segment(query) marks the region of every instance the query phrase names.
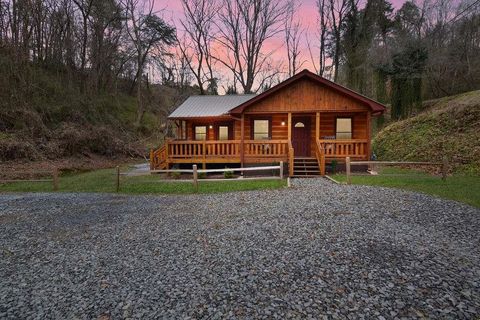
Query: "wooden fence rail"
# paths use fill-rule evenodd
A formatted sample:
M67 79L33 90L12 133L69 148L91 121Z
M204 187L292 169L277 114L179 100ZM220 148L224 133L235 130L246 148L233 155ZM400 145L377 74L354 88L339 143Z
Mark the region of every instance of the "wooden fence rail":
M191 169L175 169L153 170L149 171L152 173L192 173L192 177L194 188L195 186L195 191L198 191L198 173L210 173L231 172L258 171L275 170L279 170L279 178L283 180L284 174L284 164L281 160L278 166L266 166L258 167L236 168L212 169L198 169L197 165L193 165Z
M8 183L25 182L52 182L52 186L54 191L57 191L59 187L59 173L57 168L54 168L52 171L36 172L36 174L40 174L44 175L51 174L52 178L50 179L6 179L0 180L0 184Z
M358 165L366 165L374 167L374 166L379 165L393 166L402 165L407 165L430 166L437 166L441 168L442 174L442 180L445 181L447 177L448 169L448 161L446 157L442 157L442 162L426 162L404 161L405 162L399 161L351 161L350 157L346 157L346 172L347 184L351 184L351 178L352 174L351 170L351 166Z

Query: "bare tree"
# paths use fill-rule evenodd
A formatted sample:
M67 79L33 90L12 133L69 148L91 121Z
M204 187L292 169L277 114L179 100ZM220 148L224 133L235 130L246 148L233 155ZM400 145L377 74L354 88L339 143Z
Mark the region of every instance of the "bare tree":
M153 10L154 1L150 0L124 0L123 3L126 16L126 30L131 41L135 49L136 67L137 69L135 79L137 91L137 116L135 124L139 126L146 111L143 99L143 74L147 60L151 51L155 48L158 54L164 51L163 45L172 45L175 40L175 30L155 14Z
M277 74L277 71L269 72L269 64L271 60L270 56L273 51L266 51L265 42L276 35L283 30L288 4L279 2L275 0L223 0L221 9L219 11L218 26L218 30L220 34L216 39L224 51L216 54L215 59L231 71L233 76L242 87L244 93L252 93L262 87L266 82ZM258 86L255 90L253 86L258 82ZM256 78L262 75L261 79Z
M183 39L178 41L178 45L191 71L195 77L197 84L202 95L206 93L205 83L208 83L207 88L212 88L211 84L215 81L214 70L214 61L211 52L213 37L212 32L214 25L213 20L217 11L217 5L215 0L182 0L185 18L180 22L184 29ZM211 94L217 92L207 92Z
M330 0L328 9L330 10L329 22L331 25L331 31L333 39L333 52L332 56L334 72L333 81L337 82L339 73L340 60L342 52L341 50L342 34L342 27L346 18L348 6L348 1L351 1L353 3L358 3L358 0Z
M300 41L304 31L299 21L295 17L296 12L298 8L296 2L292 0L293 1L289 1L288 6L287 16L285 20L284 33L287 53L288 63L288 76L290 77L297 73L302 66L304 62L300 60Z
M312 44L310 39L307 39L307 44L311 61L317 74L324 77L330 77L333 69L333 80L338 81L338 72L342 55L341 45L342 39L342 30L348 11L348 0L316 0L317 14L317 20L316 41Z
M326 52L328 25L328 11L327 0L317 0L318 19L319 31L318 29L319 41L319 45L318 68L317 72L321 77L325 76L326 64Z
M84 72L86 66L87 60L87 53L88 31L88 24L94 0L72 0L75 4L80 12L82 21L82 33L80 37L81 47L81 71Z

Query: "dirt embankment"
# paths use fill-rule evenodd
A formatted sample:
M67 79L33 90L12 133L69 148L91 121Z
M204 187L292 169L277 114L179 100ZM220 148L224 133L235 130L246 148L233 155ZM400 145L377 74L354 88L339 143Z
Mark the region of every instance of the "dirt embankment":
M480 91L474 91L454 96L426 102L424 111L410 118L390 124L380 131L375 137L373 141L374 150L380 160L389 160L434 161L441 161L442 157L446 155L454 170L474 174L480 174Z

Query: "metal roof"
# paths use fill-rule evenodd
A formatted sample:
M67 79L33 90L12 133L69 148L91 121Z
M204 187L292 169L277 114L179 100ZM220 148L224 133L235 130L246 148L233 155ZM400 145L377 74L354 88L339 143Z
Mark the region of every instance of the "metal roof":
M184 102L173 112L170 114L169 118L179 118L202 117L213 117L227 114L230 110L238 106L256 96L255 94L245 94L243 95L199 95L191 96Z

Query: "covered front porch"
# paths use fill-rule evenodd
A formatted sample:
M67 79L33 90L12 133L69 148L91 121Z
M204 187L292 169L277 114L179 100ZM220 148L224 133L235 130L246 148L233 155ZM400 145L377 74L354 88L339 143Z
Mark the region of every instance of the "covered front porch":
M306 158L315 159L321 175L325 174L325 165L333 160L343 162L346 157L361 160L367 160L370 156L370 143L369 126L370 116L368 112L357 113L335 112L316 113L308 113L242 114L240 118L221 119L206 119L202 118L176 121L177 132L175 138L165 140L164 146L150 153L151 169L166 169L176 164L194 163L201 164L205 169L208 164L228 164L235 163L243 166L247 164L278 162L282 161L288 165L290 175L294 175L294 162L296 158Z

